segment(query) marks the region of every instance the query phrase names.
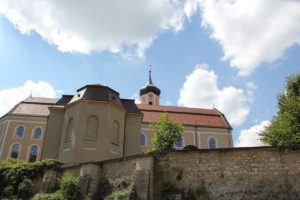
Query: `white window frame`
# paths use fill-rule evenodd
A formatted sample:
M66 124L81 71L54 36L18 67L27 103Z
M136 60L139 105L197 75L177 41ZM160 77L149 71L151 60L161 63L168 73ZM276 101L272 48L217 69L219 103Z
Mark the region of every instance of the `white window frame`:
M14 139L23 139L25 137L26 129L24 125L17 125L15 128L13 136ZM17 137L16 133L17 135L17 131L19 127L23 127L24 131L23 132L23 136L21 137Z
M39 126L37 126L32 129L31 139L36 140L42 140L44 132L43 128ZM40 128L41 130L41 137L38 139L34 138L34 134L36 129L37 129Z
M39 161L40 155L40 148L38 144L30 144L32 145L28 146L26 160L28 163L29 161L31 149L33 146L37 146L38 148L38 152L36 162Z

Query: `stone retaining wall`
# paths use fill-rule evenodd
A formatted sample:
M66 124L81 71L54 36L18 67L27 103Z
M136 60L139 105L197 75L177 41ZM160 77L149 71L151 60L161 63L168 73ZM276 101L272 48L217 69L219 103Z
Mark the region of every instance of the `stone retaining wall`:
M65 166L64 171L71 170L81 177L81 182L86 195L94 193L97 188L97 184L102 180L107 180L112 183L115 180L126 176L135 177L136 191L141 199L202 199L213 200L230 199L234 200L245 199L275 199L300 199L300 147L290 148L258 147L260 148L238 148L207 150L158 152L151 154L127 157L127 158L95 163L89 163L66 167Z
M288 148L281 149L275 148L240 148L238 149L204 150L192 152L187 152L181 151L157 154L154 155L154 196L157 200L165 191L161 189L168 185L170 193L174 193L186 198L192 196L198 199L250 199L296 199L300 199L300 148Z

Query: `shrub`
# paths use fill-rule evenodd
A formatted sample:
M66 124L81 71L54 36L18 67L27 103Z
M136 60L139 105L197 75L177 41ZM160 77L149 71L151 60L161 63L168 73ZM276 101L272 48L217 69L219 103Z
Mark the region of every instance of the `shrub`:
M38 177L43 175L45 169L56 169L60 167L61 163L55 160L50 159L39 162L32 163L28 163L24 161L16 159L8 159L6 160L0 161L0 199L4 198L2 197L9 198L26 199L30 198L32 185L31 180Z
M18 197L20 197L22 199L29 199L32 195L32 189L33 185L31 180L27 178L26 178L19 184L18 189Z
M98 192L94 195L93 199L96 200L104 200L102 199L109 200L138 200L137 194L136 194L134 186L134 177L125 177L117 179L111 182L109 182L106 178L104 183L100 181L100 183L98 188ZM104 186L105 190L102 190Z
M62 196L61 192L54 192L56 193L48 194L45 193L41 194L37 194L31 199L34 200L64 200L63 196Z
M105 199L109 200L107 199L118 200L126 200L124 199L128 200L127 199L129 200L130 190L128 189L121 189L123 190L118 190L112 193L111 197Z
M79 180L69 172L65 172L60 181L59 190L54 193L46 194L38 194L33 197L33 200L78 200L82 199L79 185Z
M5 187L3 190L3 195L0 197L11 198L13 195L14 190L13 186L10 185L10 186Z
M62 195L65 199L72 200L77 200L81 199L81 193L79 185L79 182L78 178L74 177L71 173L67 172L63 175L63 176L60 183L60 190Z

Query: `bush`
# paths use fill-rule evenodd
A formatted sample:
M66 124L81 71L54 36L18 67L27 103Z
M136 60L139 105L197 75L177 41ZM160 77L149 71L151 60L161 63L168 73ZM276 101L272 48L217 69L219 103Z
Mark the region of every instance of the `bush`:
M134 177L123 177L110 182L109 182L106 178L104 182L102 181L101 180L98 188L98 192L94 195L93 199L96 200L104 200L102 199L109 200L138 200L137 194L136 194L134 186Z
M113 193L112 194L112 198L115 200L129 199L129 197L130 191L128 189L124 189L122 190L118 190Z
M81 193L79 185L79 181L78 178L74 177L71 173L67 172L63 175L63 176L60 183L60 189L61 193L64 198L64 199L73 200L77 200L81 199Z
M32 190L33 185L31 180L27 178L26 178L19 184L18 189L18 197L20 197L22 199L28 199L33 195Z
M67 172L62 176L59 187L60 186L59 190L54 193L46 194L38 194L33 197L33 200L78 200L82 199L81 193L80 191L79 182L78 178L74 177L71 173Z
M61 163L55 160L50 159L39 162L32 163L28 163L24 161L16 159L8 159L6 160L0 161L0 199L4 198L9 198L26 199L30 198L31 192L32 184L31 180L38 177L43 175L45 169L56 169L60 167Z
M48 194L37 194L31 199L34 200L64 200L63 196L62 196L61 192L54 192L56 193Z

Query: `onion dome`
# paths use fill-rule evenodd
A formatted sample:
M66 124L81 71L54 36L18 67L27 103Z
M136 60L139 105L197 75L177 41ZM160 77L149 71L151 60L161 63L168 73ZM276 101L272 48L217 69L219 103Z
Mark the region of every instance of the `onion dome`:
M151 67L149 70L149 78L148 82L144 87L140 89L140 96L141 96L150 92L154 93L155 95L159 96L161 91L160 90L160 89L153 84L151 76Z

